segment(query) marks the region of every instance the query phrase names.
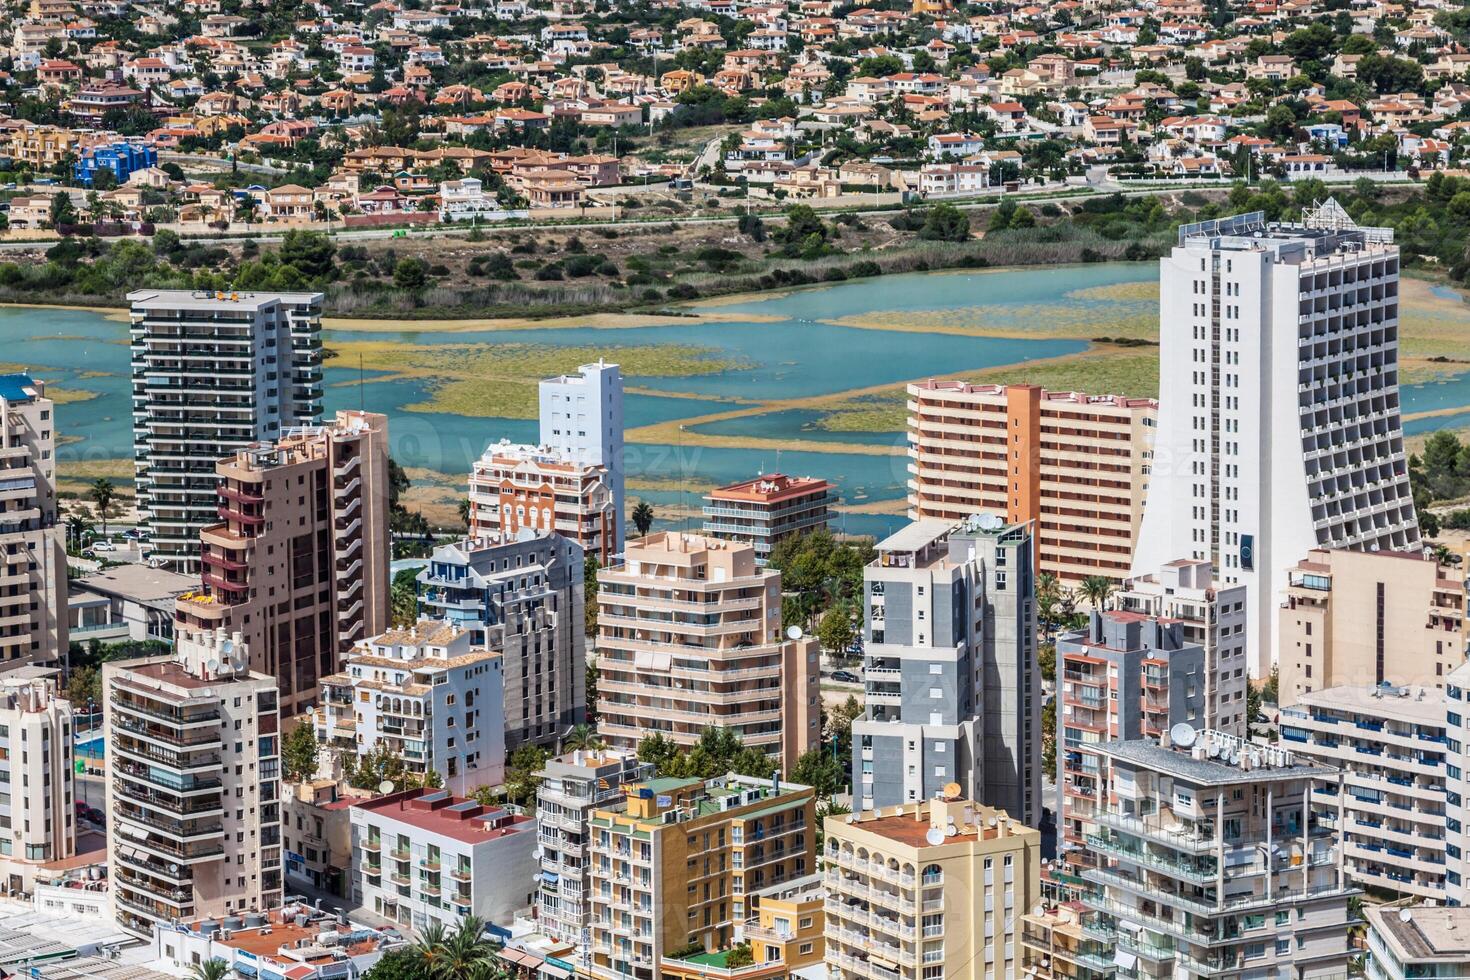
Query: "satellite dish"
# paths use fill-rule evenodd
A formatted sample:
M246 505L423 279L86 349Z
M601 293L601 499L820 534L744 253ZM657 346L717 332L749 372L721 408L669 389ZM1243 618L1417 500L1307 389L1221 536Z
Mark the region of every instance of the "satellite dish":
M213 674L218 672L221 665L219 659L211 659L205 664L205 668L209 673Z
M1412 913L1410 909L1406 907L1398 909L1398 917L1401 922L1409 922L1412 918Z
M1038 903L1033 910L1033 914L1039 916L1045 913L1045 905Z
M385 795L392 793L395 785L393 781L389 780L384 780L378 785L379 792Z
M1219 758L1221 754L1221 749L1219 745L1212 742L1209 746L1209 754L1211 758Z
M993 814L987 818L986 822L987 826L992 827L992 828L998 825L998 818Z
M798 625L793 625L787 628L786 633L789 640L800 640L803 634L802 628Z
M234 667L238 670L242 671L248 669L248 658L242 654L236 658L233 662Z
M951 800L957 799L961 792L961 786L956 782L950 782L944 786L943 791L945 798Z
M1173 725L1170 731L1170 740L1177 746L1187 748L1192 747L1196 740L1196 732L1194 728L1186 723L1180 723Z
M221 643L220 647L221 653L227 655L233 652L234 644L232 640L226 639Z
M948 823L945 829L945 836L949 837L953 837L957 836L958 832L956 825L952 823Z
M945 839L945 835L938 827L931 827L926 834L926 841L929 846L939 846L943 844Z

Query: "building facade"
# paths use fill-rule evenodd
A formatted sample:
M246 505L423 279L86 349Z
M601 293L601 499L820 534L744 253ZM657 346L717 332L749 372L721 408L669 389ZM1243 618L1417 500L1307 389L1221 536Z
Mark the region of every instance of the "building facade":
M352 848L349 810L354 797L341 795L343 783L330 779L311 779L296 783L285 783L283 801L283 841L286 879L332 895L347 897L350 892L352 868Z
M1411 685L1442 690L1447 675L1466 658L1464 623L1466 596L1464 574L1419 553L1360 552L1337 549L1315 549L1287 570L1285 597L1279 609L1279 701L1288 706L1311 692L1337 687L1372 687L1380 684Z
M1294 225L1268 224L1261 212L1183 226L1172 254L1160 260L1161 400L1150 495L1132 564L1139 575L1180 557L1211 561L1225 585L1247 585L1247 622L1254 635L1248 649L1252 677L1264 678L1272 667L1279 622L1269 613L1285 598L1286 570L1316 547L1408 551L1421 543L1402 438L1398 368L1399 255L1390 229L1357 227L1332 199Z
M1446 895L1446 770L1445 699L1443 690L1387 687L1336 687L1310 692L1282 711L1280 719L1280 742L1297 756L1340 768L1344 775L1343 793L1317 792L1313 798L1318 823L1339 832L1349 877L1365 888L1442 901Z
M1148 491L1157 403L1148 399L1048 391L1033 385L977 385L954 381L932 381L908 385L909 519L943 518L954 524L980 511L1001 514L1011 523L1031 523L1035 529L1037 572L1049 572L1067 584L1098 574L1119 581L1127 574Z
M656 532L628 544L621 563L603 569L599 576L597 654L599 731L614 747L635 751L639 740L657 732L683 745L695 745L706 728L718 726L732 730L744 742L777 757L786 770L820 738L819 651L814 638L786 639L782 632L780 572L758 567L750 545L677 532Z
M1103 743L1109 776L1106 808L1097 814L1098 832L1087 843L1102 861L1081 873L1089 888L1081 898L1087 910L1088 954L1113 958L1118 969L1140 977L1206 978L1236 972L1307 979L1343 976L1354 954L1348 947L1349 899L1358 893L1349 882L1337 834L1312 820L1312 796L1317 789L1341 790L1343 776L1335 769L1299 759L1289 751L1255 745L1218 732L1195 733L1188 746L1149 739Z
M55 447L56 437L53 401L45 396L45 384L23 374L0 375L0 505L0 551L5 557L0 569L0 666L5 669L30 664L59 665L69 646L67 573L64 531L58 524Z
M65 861L77 855L73 771L74 726L72 705L59 694L56 670L27 667L0 674L0 754L7 762L7 788L0 806L0 881L9 895L33 894L36 882L43 865Z
M200 530L219 521L212 462L257 443L276 441L288 427L315 424L321 412L321 293L221 293L147 289L129 292L135 480L140 518L152 530L153 557L179 573L199 570Z
M1247 707L1248 669L1246 650L1250 637L1246 621L1246 590L1244 586L1226 586L1216 580L1209 561L1180 559L1163 564L1156 572L1128 579L1112 599L1117 609L1180 622L1185 642L1201 646L1205 655L1205 711L1203 727L1243 737L1248 729Z
M766 565L774 547L782 540L828 526L835 497L834 489L827 481L816 478L795 478L780 474L772 474L716 488L705 496L703 530L704 535L749 543L755 549L758 565Z
M1035 654L1034 582L1031 525L1007 523L994 515L979 515L957 524L936 517L917 521L877 544L877 558L863 570L866 710L852 725L855 812L927 799L954 782L962 795L1005 810L1031 826L1041 819L1040 711L1041 689Z
M573 943L585 954L591 921L590 871L591 855L591 828L588 821L593 809L610 807L622 800L626 785L653 778L653 765L640 762L635 755L605 750L573 752L550 760L538 775L537 812L540 846L540 871L536 909L541 930L553 939Z
M1423 905L1395 908L1385 905L1365 907L1363 914L1367 922L1367 955L1364 961L1364 976L1369 980L1410 980L1422 977L1462 977L1470 975L1470 932L1465 927L1464 910Z
M447 621L470 633L470 643L500 653L503 672L505 737L507 751L527 742L555 747L569 729L586 722L586 650L584 557L580 545L556 533L526 531L499 538L469 538L435 548L427 567L418 574L420 614L428 618Z
M437 921L452 931L466 915L476 915L487 922L506 923L533 900L537 824L531 817L500 807L485 807L442 790L418 789L402 790L351 806L356 883L354 896L366 910L418 931Z
M386 416L352 411L339 412L331 425L287 430L278 441L241 449L216 463L218 516L224 519L200 530L201 589L175 600L175 614L180 628L241 632L254 658L251 668L279 679L282 712L292 717L314 699L321 678L333 673L354 643L386 629L389 611L389 520Z
M557 533L577 543L586 554L606 566L621 549L617 507L608 472L601 466L579 462L553 449L513 444L504 440L489 447L474 464L469 480L469 537L474 538L513 538L523 530Z
M1181 623L1126 611L1092 612L1087 628L1060 635L1056 641L1056 662L1061 674L1056 692L1058 739L1055 812L1058 816L1059 860L1072 869L1093 865L1097 858L1086 846L1087 835L1096 831L1094 821L1106 784L1105 757L1095 750L1100 743L1159 736L1180 723L1196 730L1205 727L1205 656L1202 646L1185 641Z
M751 913L747 897L765 888L806 876L816 870L814 793L809 787L731 775L708 780L655 779L628 785L622 805L594 810L591 816L591 957L582 967L598 980L658 980L675 953L697 947L706 955L730 950Z
M407 771L421 778L436 772L450 792L464 794L482 786L498 786L504 779L505 739L502 716L503 674L500 654L471 644L470 633L449 623L421 620L412 627L394 629L362 642L346 659L341 672L322 678L320 704L311 712L318 739L341 763L343 755L364 756L383 746L402 759Z
M621 544L626 538L623 397L623 381L618 365L600 361L579 366L577 373L543 380L539 386L539 443L578 465L601 467L606 473L605 481L611 494L615 517L614 539Z
M825 819L827 950L828 975L839 980L918 980L925 978L973 980L1019 976L1022 917L1040 901L1041 834L1001 811L966 800L941 796L879 812Z
M1470 881L1470 839L1465 831L1470 824L1470 816L1465 803L1470 796L1470 779L1466 778L1465 749L1470 740L1470 661L1455 668L1446 679L1444 690L1444 713L1446 764L1445 777L1446 800L1445 813L1445 897L1448 904L1459 906L1470 905L1470 892L1466 888Z
M236 915L278 907L283 899L281 828L279 717L275 680L249 670L249 653L238 634L178 632L173 655L104 663L104 729L108 735L107 823L109 872L117 923L128 932L148 939L158 925L182 918Z

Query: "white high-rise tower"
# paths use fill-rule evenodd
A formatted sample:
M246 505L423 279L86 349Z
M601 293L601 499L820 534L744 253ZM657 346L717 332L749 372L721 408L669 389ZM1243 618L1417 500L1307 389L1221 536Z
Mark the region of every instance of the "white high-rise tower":
M616 537L619 553L625 541L623 382L618 365L600 361L596 363L581 365L577 374L544 379L539 386L540 444L581 465L601 466L606 469L616 511Z
M1248 658L1252 676L1265 676L1275 657L1276 608L1286 582L1286 571L1316 546L1404 551L1421 547L1401 431L1397 353L1399 256L1390 229L1357 227L1334 200L1306 212L1302 224L1271 224L1258 212L1180 227L1173 254L1160 260L1160 408L1152 475L1133 570L1140 575L1175 559L1212 560L1224 584L1246 584L1250 641Z

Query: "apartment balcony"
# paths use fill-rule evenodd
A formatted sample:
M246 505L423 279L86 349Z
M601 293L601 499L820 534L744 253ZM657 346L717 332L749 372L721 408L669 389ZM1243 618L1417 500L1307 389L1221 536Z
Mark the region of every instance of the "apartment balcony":
M148 722L141 722L115 714L111 726L115 733L125 733L140 741L178 750L195 751L221 747L223 743L217 727L212 725L192 731L173 727L174 722L164 725Z
M170 710L155 706L151 707L115 694L108 699L114 707L126 713L180 728L187 728L200 725L211 725L217 723L220 717L218 709L207 708L202 706L190 711Z
M222 757L216 753L200 753L167 751L137 740L129 734L126 739L115 737L110 740L110 745L118 754L146 764L161 766L181 774L193 774L212 769L222 769Z
M113 792L115 796L173 817L180 820L224 815L225 808L221 799L207 797L183 798L170 793L162 793L136 785L125 777L113 779Z

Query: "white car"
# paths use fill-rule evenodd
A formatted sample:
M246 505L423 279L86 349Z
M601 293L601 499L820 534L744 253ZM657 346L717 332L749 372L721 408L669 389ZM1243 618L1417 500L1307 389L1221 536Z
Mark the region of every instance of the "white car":
M116 552L118 549L116 545L109 541L99 540L92 543L91 550L95 552Z

